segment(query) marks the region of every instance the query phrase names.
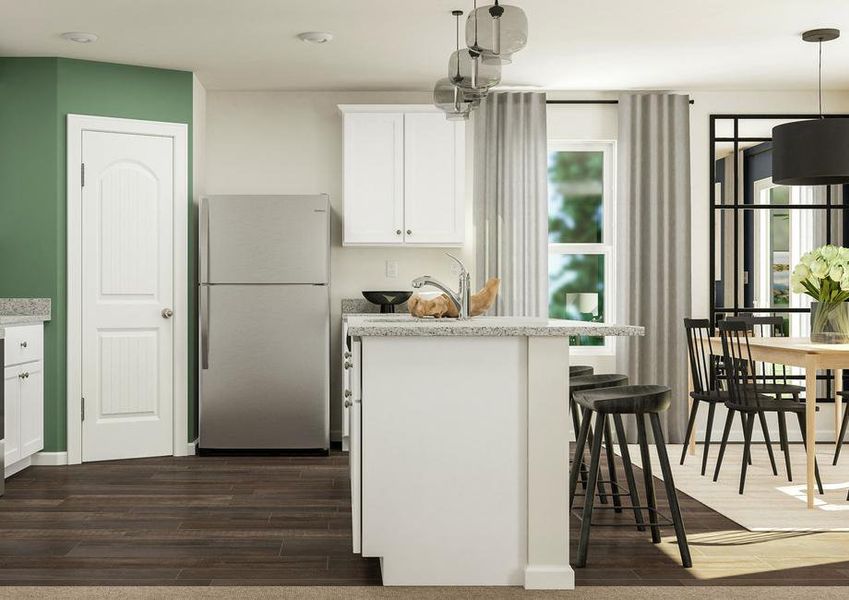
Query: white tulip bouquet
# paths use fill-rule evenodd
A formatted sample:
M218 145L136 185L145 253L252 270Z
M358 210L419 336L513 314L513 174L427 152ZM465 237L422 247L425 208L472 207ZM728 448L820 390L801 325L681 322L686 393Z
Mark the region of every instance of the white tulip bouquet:
M849 249L832 245L825 245L803 255L791 274L791 292L807 294L817 302L812 304L811 325L811 341L828 341L842 343L849 341L849 311L845 303L849 298Z

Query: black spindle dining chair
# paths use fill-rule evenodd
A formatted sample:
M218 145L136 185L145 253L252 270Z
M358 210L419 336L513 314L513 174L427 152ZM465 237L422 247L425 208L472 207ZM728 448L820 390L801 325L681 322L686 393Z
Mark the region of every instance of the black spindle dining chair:
M721 366L721 357L712 353L709 340L715 332L709 319L699 319L685 318L684 323L687 341L692 384L693 390L689 393L692 401L680 462L683 466L689 447L689 443L695 427L696 418L700 404L704 402L708 404L708 416L703 447L701 474L705 475L716 405L725 401L727 395L720 391L717 371Z
M718 323L723 351L723 363L728 395L725 404L728 412L713 480L717 481L735 415L739 413L742 421L744 436L744 447L739 488L739 493L743 494L746 480L747 468L751 461L751 449L755 415L762 415L766 412L787 413L796 413L804 443L806 432L805 404L796 401L770 397L761 392L761 385L758 380L755 362L752 358L749 342L750 327L744 322L737 320L726 320ZM819 470L815 460L815 473L818 490L822 495L823 491ZM782 433L782 447L789 449L785 429Z

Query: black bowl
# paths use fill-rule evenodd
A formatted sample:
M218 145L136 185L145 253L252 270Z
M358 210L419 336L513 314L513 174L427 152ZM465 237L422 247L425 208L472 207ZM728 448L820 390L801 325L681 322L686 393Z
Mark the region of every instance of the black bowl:
M412 291L363 291L362 294L368 301L381 307L380 313L395 313L394 307L407 301L412 295Z

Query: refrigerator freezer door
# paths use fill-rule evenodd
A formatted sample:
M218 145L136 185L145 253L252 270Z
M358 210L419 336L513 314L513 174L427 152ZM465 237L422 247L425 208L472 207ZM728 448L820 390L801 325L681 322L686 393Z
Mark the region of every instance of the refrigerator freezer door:
M328 283L329 261L329 201L326 195L310 196L211 196L203 199L200 214L200 275L202 283Z
M201 294L208 293L206 342L207 366L201 369L201 385L199 446L203 449L326 449L329 445L329 300L327 286L301 285L202 285Z

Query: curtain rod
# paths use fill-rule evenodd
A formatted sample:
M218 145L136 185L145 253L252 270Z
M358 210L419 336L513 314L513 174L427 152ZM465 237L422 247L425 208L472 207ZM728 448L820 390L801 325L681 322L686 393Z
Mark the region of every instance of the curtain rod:
M620 100L614 99L606 99L602 100L546 100L546 104L618 104ZM694 100L690 99L689 102L690 106L694 104Z

